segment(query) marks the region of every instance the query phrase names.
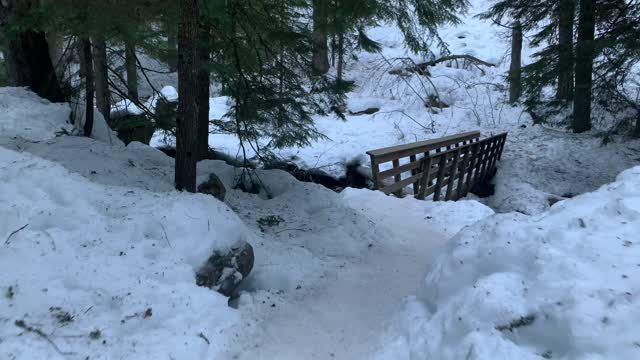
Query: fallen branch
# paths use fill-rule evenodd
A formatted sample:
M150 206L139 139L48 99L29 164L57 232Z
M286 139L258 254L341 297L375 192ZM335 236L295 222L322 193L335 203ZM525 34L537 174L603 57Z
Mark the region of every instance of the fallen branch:
M490 67L494 67L497 65L482 60L470 55L448 55L450 56L445 56L435 60L418 64L416 66L423 70L430 66L434 66L438 64L443 62L461 59L465 60L478 65L482 65Z
M55 350L59 354L64 356L67 355L74 355L74 352L64 352L52 341L48 335L44 333L41 329L35 328L26 324L24 320L16 320L14 324L18 327L22 329L27 332L33 333L37 335L47 341Z
M434 60L416 64L402 69L394 69L388 73L396 75L401 75L407 72L415 72L421 75L429 75L428 67L437 65L437 64L449 61L463 60L477 67L482 73L484 75L484 70L479 67L480 65L490 67L496 67L495 64L484 61L473 56L464 54L465 55L452 55L444 56L440 58Z
M16 230L11 233L10 234L7 238L4 244L7 245L9 244L10 240L12 237L13 236L22 230L26 228L29 224L28 223Z

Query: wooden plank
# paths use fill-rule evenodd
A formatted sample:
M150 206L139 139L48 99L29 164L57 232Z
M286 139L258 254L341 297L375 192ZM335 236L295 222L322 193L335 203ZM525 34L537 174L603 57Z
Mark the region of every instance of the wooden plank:
M422 173L419 173L415 175L394 183L381 189L380 190L386 194L392 193L396 194L397 193L402 193L402 189L406 186L415 182L419 180L423 175Z
M418 191L419 184L417 181L413 183L413 192L415 195ZM416 161L417 159L416 155L411 155L410 158L410 163L414 163L421 164ZM417 170L413 169L411 171L411 175L413 176L417 174L418 172Z
M376 160L375 157L371 156L372 176L373 177L374 189L379 189L380 187L379 169L379 165Z
M471 154L469 161L469 167L467 171L467 177L465 186L462 194L465 194L462 196L466 196L466 195L473 185L472 183L473 177L474 166L478 159L477 157L479 149L479 143L475 142L472 147Z
M487 146L487 142L483 140L479 142L479 148L477 156L477 160L475 170L475 177L472 181L471 188L476 183L481 180L481 172L480 172L484 155L485 155L485 149Z
M424 200L426 196L426 190L429 185L429 182L431 177L431 173L432 157L428 156L422 160L422 165L420 171L423 175L419 182L419 189L416 194L418 199Z
M494 142L494 146L493 150L491 154L491 158L490 158L488 174L492 175L496 165L498 154L499 149L501 141L501 139L499 136L495 138Z
M397 183L401 181L401 173L399 173L395 175L394 178L395 183ZM398 168L399 166L399 159L393 159L392 164L393 164L393 168ZM394 194L398 197L402 197L403 195L402 191L402 187Z
M434 201L439 201L441 194L441 192L443 185L446 170L446 166L448 155L447 151L439 155L438 170L438 176L436 182L434 193Z
M483 158L482 167L480 172L481 178L480 182L481 181L485 179L487 174L487 168L490 158L494 143L492 138L488 138L487 141L487 146L485 149Z
M493 174L493 170L494 170L496 165L499 146L501 141L500 137L496 136L494 140L494 146L491 153L491 156L488 167L489 167L488 174Z
M422 153L428 151L453 145L462 141L480 137L480 132L476 131L472 131L435 139L407 144L389 147L369 151L366 153L377 158L378 163L382 163L390 161L397 158L407 157L414 154Z
M445 196L445 201L451 200L452 193L456 179L461 150L461 148L458 148L455 153L454 153L448 180L447 188Z
M467 167L469 163L469 157L471 153L471 146L466 146L464 149L464 153L459 176L458 181L458 187L457 185L455 200L457 200L462 196L460 196L463 192L464 185L465 175L467 172Z
M383 171L379 173L378 178L381 180L388 178L392 176L395 176L408 171L419 168L421 164L419 161L414 161L416 162L412 162L398 166L388 170Z
M500 160L502 159L502 155L504 148L505 142L506 144L507 133L503 133L502 136L501 143L499 151L498 160Z

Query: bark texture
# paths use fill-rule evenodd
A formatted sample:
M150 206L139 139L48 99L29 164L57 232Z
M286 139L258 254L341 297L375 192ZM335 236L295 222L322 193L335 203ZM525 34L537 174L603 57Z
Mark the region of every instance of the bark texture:
M587 131L591 129L592 77L594 52L595 12L595 0L580 0L579 20L578 27L578 38L576 46L575 79L574 107L573 111L572 128L576 133Z
M558 86L556 96L558 100L565 101L571 101L573 98L573 86L574 78L573 74L574 70L573 40L575 5L574 0L560 0L559 6L558 25Z
M93 42L94 63L94 67L96 95L96 104L99 111L103 116L108 125L110 122L110 96L108 84L108 69L106 45L106 41L104 35L101 34L94 37Z
M199 28L198 21L199 17L198 0L180 0L180 22L178 38L178 60L179 100L176 124L176 151L175 174L175 185L177 189L192 192L196 192L196 166L198 158L198 75L199 71L198 64L198 40Z
M127 87L128 97L132 100L137 101L139 100L138 91L137 60L135 51L135 45L133 41L127 40L125 43L125 67L127 78Z
M313 31L312 35L313 43L313 50L312 59L313 69L316 74L323 75L327 73L330 67L329 62L328 46L327 23L328 19L327 14L328 1L324 0L312 0L313 10Z
M93 58L92 60L92 46L89 38L83 38L81 41L81 52L83 72L85 79L85 99L86 103L84 127L83 128L85 136L90 137L92 132L94 119L94 96L95 92L94 87Z
M5 58L5 65L7 69L7 77L8 83L12 86L25 86L29 88L40 96L54 102L64 102L65 98L59 83L50 57L47 40L44 32L25 31L8 40L7 51Z
M199 47L199 57L198 90L198 149L199 159L206 159L208 156L209 145L208 147L209 127L209 108L210 86L210 73L207 67L209 60L209 54L208 49L204 46L203 42L207 39L210 34L210 29L208 25L202 24L200 28L200 37L201 43Z
M522 46L523 38L521 23L517 22L513 25L512 33L511 60L509 74L509 99L510 103L516 103L522 94L521 62L522 52Z

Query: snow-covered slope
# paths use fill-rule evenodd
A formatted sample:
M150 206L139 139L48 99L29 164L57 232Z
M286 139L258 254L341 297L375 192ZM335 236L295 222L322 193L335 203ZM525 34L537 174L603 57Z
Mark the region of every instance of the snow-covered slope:
M171 178L156 176L151 167L166 157L158 151L139 144L126 148L83 137L68 136L56 137L61 129L67 129L69 106L52 104L21 88L0 88L0 102L4 110L0 113L0 300L0 359L117 359L121 358L152 359L167 358L180 359L215 358L236 339L229 329L239 325L240 314L227 306L228 299L213 291L195 285L195 273L215 250L226 251L253 236L236 214L227 206L210 196L178 193L171 188ZM155 192L146 191L140 179L147 182ZM53 162L32 154L39 152Z
M380 359L617 359L636 359L640 357L640 339L637 330L640 316L640 166L620 173L616 181L597 190L557 204L549 211L538 216L529 216L513 213L493 216L463 230L450 241L448 248L435 262L425 279L420 296L409 298L405 309L387 335Z
M215 172L227 187L226 204L204 195L183 194L173 191L173 160L157 150L136 142L123 147L84 137L46 135L47 141L32 141L5 133L0 135L0 200L0 239L9 239L6 245L0 243L0 291L12 295L0 298L0 358L32 359L37 358L161 358L166 355L179 359L221 358L261 359L338 358L369 358L375 350L380 332L407 294L414 293L430 259L454 232L494 212L475 201L436 204L409 199L395 199L373 191L351 189L339 194L317 184L300 182L280 169L256 172L271 198L243 192L231 187L242 171L219 161L199 162L198 181L202 181ZM194 271L214 249L224 248L246 238L253 245L256 257L253 271L243 284L240 298L233 301L238 310L227 308L227 298L194 285ZM263 225L266 218L276 220L269 225Z
M227 206L206 195L187 195L174 192L159 194L137 189L97 185L55 163L29 155L0 148L0 237L3 242L0 249L0 359L63 359L67 353L73 353L73 358L119 358L158 359L164 357L179 359L214 358L230 339L225 330L240 320L237 312L227 307L227 299L213 291L195 286L195 272L215 249L225 250L248 236L245 226Z
M2 121L0 121L0 135L19 137L33 141L37 141L50 139L56 136L56 134L64 131L70 132L72 128L69 122L71 110L67 104L53 104L46 100L41 98L34 93L23 88L0 87L0 113L2 117Z

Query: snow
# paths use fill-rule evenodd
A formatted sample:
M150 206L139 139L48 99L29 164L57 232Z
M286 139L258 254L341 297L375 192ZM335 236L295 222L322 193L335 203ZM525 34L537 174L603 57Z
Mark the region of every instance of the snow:
M167 157L155 149L139 144L122 147L83 137L55 136L69 113L68 105L51 105L23 89L0 89L2 100L9 110L0 117L0 126L7 131L0 134L0 238L4 239L0 247L0 358L15 359L117 358L156 359L167 356L176 359L214 358L234 341L232 328L239 325L240 314L227 306L228 299L210 290L195 286L195 272L215 250L225 251L252 237L251 232L229 207L209 196L178 193L171 188L171 177L157 178L149 167L135 171L137 165L152 166L152 159L160 162ZM26 115L36 120L28 129L11 127ZM141 178L156 192L145 191Z
M0 268L0 359L119 358L152 359L540 359L637 359L640 340L633 332L640 318L637 233L640 228L640 167L624 171L639 163L639 141L618 141L603 147L595 133L576 135L555 127L534 125L521 106L507 106L504 82L509 44L501 29L475 17L489 2L477 0L461 24L441 27L440 32L454 54L469 54L497 65L480 69L460 63L440 64L429 69L434 86L417 76L399 77L387 71L407 65L397 58L423 59L404 48L398 30L388 24L370 30L368 35L382 43L382 54L358 54L358 61L347 63L344 76L358 86L347 98L347 109L353 112L379 107L379 112L340 119L334 116L314 117L318 130L327 136L308 147L277 149L276 154L307 169L319 168L337 177L344 174L346 164L356 159L367 166L367 150L476 130L487 136L508 130L507 142L495 181L496 195L485 199L468 198L457 202L429 202L386 196L379 192L348 188L338 194L317 184L299 182L283 170L259 170L255 172L263 188L260 194L248 194L233 187L243 171L217 160L198 163L198 183L215 173L227 188L224 204L209 196L180 193L173 190L173 159L142 143L119 144L97 115L93 138L59 135L61 129L70 129L68 105L50 104L24 89L0 88L0 242ZM214 249L223 250L247 240L255 251L254 269L231 299L195 285L194 273ZM159 93L143 85L144 106L152 110L160 97L177 102L175 74L150 74ZM212 148L236 156L239 142L234 135L215 133L209 139ZM222 95L210 99L210 120L225 119L233 100ZM113 113L142 114L142 109L125 100L113 106ZM450 107L430 110L422 101L435 94ZM174 141L159 134L152 139L152 146ZM20 319L52 341L16 324ZM496 330L519 321L526 324L511 330ZM526 64L533 50L526 47L522 55ZM144 66L164 71L159 63ZM73 321L61 321L67 311ZM88 336L100 329L98 340Z
M418 296L408 299L405 309L388 333L380 359L412 359L416 358L453 359L538 359L542 357L558 359L636 359L640 354L636 329L640 314L640 248L637 243L640 226L640 166L621 173L616 181L597 190L556 204L548 212L535 216L512 213L492 216L464 229L450 241L445 252L437 258L426 277ZM531 323L507 329L500 328L528 318Z
M231 188L241 171L220 161L199 162L198 182L204 181L210 173L217 173L227 188L225 205L208 196L183 194L173 191L173 160L154 148L135 142L123 147L79 136L61 136L38 142L26 141L0 136L3 170L2 198L10 201L0 226L0 236L7 235L29 222L29 226L12 236L9 245L2 249L1 287L15 291L14 299L3 299L0 353L23 358L60 356L52 345L33 334L26 334L13 324L17 319L38 327L64 352L75 351L78 358L88 355L116 358L136 353L136 358L155 358L169 354L175 358L297 358L355 357L367 358L376 350L378 337L407 294L416 291L428 259L458 230L493 212L475 201L451 203L439 210L434 203L387 197L376 191L349 189L339 194L313 183L301 183L280 169L256 172L272 199ZM254 269L244 283L234 311L218 294L194 286L194 272L214 249L226 248L243 239L253 244L256 257ZM75 318L62 326L49 309L59 307ZM277 215L283 220L279 225L261 227L258 220ZM87 335L98 328L102 339L94 342ZM423 240L415 244L415 234L426 234ZM213 345L209 345L197 335L202 332ZM143 316L148 307L153 310L150 319ZM44 297L40 294L42 287L49 289Z
M42 358L64 358L53 346L34 334L26 334L13 323L19 319L46 332L62 352L74 352L77 357L116 358L134 356L139 359L156 359L167 355L177 359L212 358L229 339L220 333L237 322L240 315L226 306L226 298L194 284L195 272L214 250L224 251L249 237L246 228L229 208L208 196L182 194L175 192L153 193L138 189L99 185L52 162L30 155L0 148L0 196L3 200L0 233L5 242L0 253L0 283L5 293L10 285L14 295L0 298L2 329L0 333L0 357L23 359ZM56 312L69 312L73 319L67 322L56 319ZM102 334L99 340L90 340L89 333L98 328ZM213 343L210 347L199 337L199 333L205 334ZM149 319L141 314L151 308L153 314ZM21 231L11 234L26 225Z
M32 141L39 141L51 139L61 132L70 132L72 128L69 122L70 118L70 110L68 104L55 104L39 97L32 92L24 88L15 88L5 87L0 89L0 133L9 137L18 137Z

